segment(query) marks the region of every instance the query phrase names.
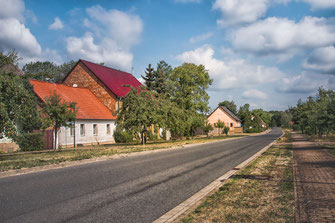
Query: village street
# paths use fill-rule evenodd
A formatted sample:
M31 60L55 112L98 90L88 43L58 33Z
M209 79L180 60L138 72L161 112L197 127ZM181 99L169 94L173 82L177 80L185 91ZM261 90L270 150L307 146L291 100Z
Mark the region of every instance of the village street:
M0 222L6 222L147 222L153 221L207 185L211 182L251 156L274 140L282 134L281 129L275 128L269 134L218 142L188 147L181 149L106 161L35 173L9 177L0 179Z

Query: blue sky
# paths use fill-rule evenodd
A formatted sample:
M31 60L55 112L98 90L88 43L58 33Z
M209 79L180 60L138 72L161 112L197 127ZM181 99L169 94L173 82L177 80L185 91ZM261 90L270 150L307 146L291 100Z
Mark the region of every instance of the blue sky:
M0 49L5 52L16 48L21 58L21 66L31 61L51 61L58 64L71 60L85 59L94 62L103 62L108 66L130 72L134 69L135 76L140 79L149 63L155 66L162 59L175 67L187 62L205 65L214 83L208 90L210 97L210 105L213 110L221 100L234 100L238 106L248 103L254 108L262 108L266 110L284 110L295 104L299 98L305 99L308 95L314 95L319 86L329 89L335 89L335 0L131 0L127 1L121 0L100 1L88 0L65 0L53 1L31 0L0 0Z

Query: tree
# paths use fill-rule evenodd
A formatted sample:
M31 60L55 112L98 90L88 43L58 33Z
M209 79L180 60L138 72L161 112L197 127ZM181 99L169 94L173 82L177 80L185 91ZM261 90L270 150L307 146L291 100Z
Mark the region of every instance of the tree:
M53 81L55 80L55 76L54 76L57 72L57 65L52 62L46 61L42 62L38 61L39 62L31 62L29 63L24 65L22 70L23 70L27 79L31 79L30 78L44 81L48 81L52 80Z
M208 139L209 137L209 132L213 130L213 126L206 120L206 121L203 128L204 133L206 133Z
M230 130L231 129L227 126L224 127L224 132L226 135L227 137L228 135L228 134Z
M12 74L8 74L0 73L0 133L4 133L4 135L13 140L16 141L16 137L21 133L28 133L32 131L41 127L41 118L39 113L37 110L37 105L36 98L32 92L30 85L24 80L20 79L20 77Z
M122 107L119 109L116 124L121 126L123 130L124 129L131 132L136 136L140 134L141 135L142 143L145 144L146 142L146 135L148 130L152 125L156 124L160 124L159 115L157 111L157 101L153 96L152 92L148 91L143 88L135 88L131 87L131 89L127 95L123 100Z
M183 65L175 68L172 72L170 78L172 89L171 95L171 99L181 108L190 111L194 112L205 113L209 111L208 103L209 97L206 90L212 83L212 79L210 79L208 72L203 65L197 65L190 63L184 63Z
M225 107L235 115L237 115L237 107L234 101L233 100L229 102L230 101L225 100L225 101L219 103L219 106Z
M224 121L223 123L220 119L216 122L218 123L214 123L215 128L218 128L219 130L219 137L221 133L221 129L225 127Z
M67 75L77 62L72 60L59 65L56 65L55 63L48 61L41 62L39 61L35 62L31 62L23 66L23 70L25 74L25 78L28 79L33 79L45 81L52 82L62 81L65 76Z
M45 127L49 127L52 126L53 128L54 133L55 137L54 150L56 150L57 140L57 133L60 127L63 126L72 126L72 124L75 120L76 116L76 112L75 103L73 102L67 102L62 100L59 95L57 95L55 91L53 94L45 98L45 104L42 108L42 112L46 115L45 122Z
M145 84L145 85L149 91L152 91L154 88L154 83L155 79L154 70L151 66L151 63L150 65L149 63L148 68L147 67L145 73L146 75L144 76L142 75L143 80L144 78Z
M170 97L171 86L170 85L169 79L173 69L172 68L171 66L164 61L160 61L157 65L157 68L155 72L154 70L154 77L155 79L153 84L154 88L153 91L157 93L159 95L163 95L166 97Z

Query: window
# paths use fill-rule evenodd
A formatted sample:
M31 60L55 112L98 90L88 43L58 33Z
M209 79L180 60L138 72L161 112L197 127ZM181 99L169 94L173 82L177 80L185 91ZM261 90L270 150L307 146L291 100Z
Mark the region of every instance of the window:
M74 128L72 127L70 127L70 136L73 136L74 134Z
M233 123L230 123L230 127L233 127Z
M106 134L109 135L111 134L110 128L110 124L106 124Z
M97 124L93 124L93 135L97 136L98 134L98 128Z
M85 124L80 124L80 134L81 136L85 136Z

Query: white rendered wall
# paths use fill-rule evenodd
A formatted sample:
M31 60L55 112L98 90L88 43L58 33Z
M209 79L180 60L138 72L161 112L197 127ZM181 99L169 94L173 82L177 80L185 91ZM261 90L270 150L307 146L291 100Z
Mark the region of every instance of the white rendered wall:
M107 142L114 142L113 134L115 130L116 125L114 120L76 120L75 129L75 136L76 144L95 144ZM60 146L71 145L73 145L74 141L74 137L72 135L71 137L71 132L70 128L61 127L60 131L58 133L58 142ZM81 123L85 125L85 135L81 135L80 132L80 127ZM93 134L93 124L97 124L98 132L97 136ZM108 135L107 132L107 124L110 124L110 132Z

